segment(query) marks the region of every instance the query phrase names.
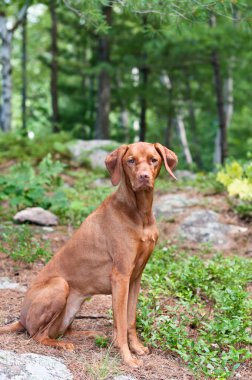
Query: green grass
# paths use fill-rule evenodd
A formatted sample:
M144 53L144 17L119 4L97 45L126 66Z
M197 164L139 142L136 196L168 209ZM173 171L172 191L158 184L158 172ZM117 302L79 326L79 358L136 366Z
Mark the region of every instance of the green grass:
M227 379L239 366L243 362L252 356L247 347L252 343L251 334L251 315L252 303L245 288L252 279L252 262L239 257L231 257L225 258L219 254L210 259L204 260L197 256L188 256L175 246L157 249L154 253L143 274L144 295L140 296L139 307L138 325L146 342L155 347L176 352L196 374L202 374L208 378L221 379Z
M10 226L5 228L0 241L0 250L11 258L15 261L20 261L28 263L32 263L37 260L41 260L45 262L49 261L52 256L52 254L48 245L48 244L34 236L32 231L29 226L26 225L22 226L14 227Z
M111 351L112 345L110 345L107 349L105 354L102 355L100 359L94 360L93 360L91 364L89 363L85 365L85 368L89 376L90 380L104 380L120 374L119 366L120 364L120 360L118 356L113 356L111 355Z

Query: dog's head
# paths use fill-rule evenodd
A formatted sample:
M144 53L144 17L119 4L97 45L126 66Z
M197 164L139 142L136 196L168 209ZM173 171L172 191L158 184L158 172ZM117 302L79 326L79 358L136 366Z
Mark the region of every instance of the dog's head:
M112 185L118 185L123 176L125 176L133 191L135 192L144 190L149 191L153 189L155 179L159 174L163 161L166 169L173 178L176 179L172 171L177 163L177 157L175 153L158 143L154 144L142 142L127 145L123 145L108 155L105 161L106 166L111 176Z

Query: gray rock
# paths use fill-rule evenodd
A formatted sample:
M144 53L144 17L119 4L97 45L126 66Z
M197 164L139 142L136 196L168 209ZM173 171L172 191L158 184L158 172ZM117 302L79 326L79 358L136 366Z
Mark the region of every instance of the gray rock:
M10 351L0 350L0 379L4 380L69 380L74 379L71 373L65 365L63 360L47 356L30 353L26 354L20 354Z
M67 147L71 154L73 159L78 162L83 162L88 161L92 169L105 169L104 161L106 157L109 152L115 149L119 146L119 143L111 140L76 140L68 143Z
M58 220L57 216L52 213L51 212L40 207L30 207L32 208L27 208L19 212L14 216L14 220L17 222L21 223L28 222L40 225L50 226L51 225L56 225L58 224Z
M169 195L164 195L162 196L155 202L153 210L155 215L158 219L164 217L164 218L168 218L178 214L180 214L184 212L186 208L194 206L200 204L200 201L196 198L188 198L183 194L167 194Z
M174 173L178 180L195 180L196 178L196 174L188 170L176 170L175 173Z
M211 243L216 246L222 246L227 245L230 234L243 233L247 231L247 228L242 227L233 225L225 224L219 221L219 214L213 211L209 210L198 210L193 212L186 218L185 218L180 228L180 235L185 238L191 241L202 243Z
M105 162L105 160L109 152L101 149L97 149L90 153L89 157L90 165L92 169L106 169Z
M13 282L7 277L0 277L0 288L1 290L8 289L13 289L18 291L25 292L27 290L26 287L20 285L20 284Z

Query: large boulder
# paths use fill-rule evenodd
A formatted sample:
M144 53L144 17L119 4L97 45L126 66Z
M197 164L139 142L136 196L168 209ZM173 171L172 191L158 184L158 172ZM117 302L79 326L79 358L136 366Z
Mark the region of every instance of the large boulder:
M117 148L120 144L114 141L110 140L77 140L68 142L67 147L71 154L73 159L79 163L85 163L89 164L92 169L105 169L105 165L104 162L107 154Z
M228 224L222 223L219 218L219 214L211 210L198 210L192 212L189 216L185 218L180 228L180 235L184 238L191 241L201 243L210 243L216 246L224 246L228 244L230 234L243 233L247 232L247 228L239 226Z
M200 204L201 202L199 199L195 198L188 198L186 195L182 194L167 194L158 198L154 205L154 213L157 218L157 219L164 218L170 218L176 215L181 214L186 211L187 208L190 207Z
M4 350L0 350L0 380L25 380L29 379L36 380L72 380L73 376L64 363L62 359L55 358L48 356L40 355L31 353L25 354L21 354L10 351Z
M58 220L57 216L52 213L51 212L40 207L30 207L32 208L27 208L18 212L14 217L14 221L20 223L30 222L31 223L46 226L58 225Z

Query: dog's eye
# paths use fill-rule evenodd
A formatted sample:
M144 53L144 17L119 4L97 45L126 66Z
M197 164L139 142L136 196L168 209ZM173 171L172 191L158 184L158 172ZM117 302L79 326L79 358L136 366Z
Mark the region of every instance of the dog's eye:
M152 163L156 163L158 160L157 159L153 157L151 160Z
M129 160L128 158L128 163L130 164L134 164L135 162L134 158L130 158Z

